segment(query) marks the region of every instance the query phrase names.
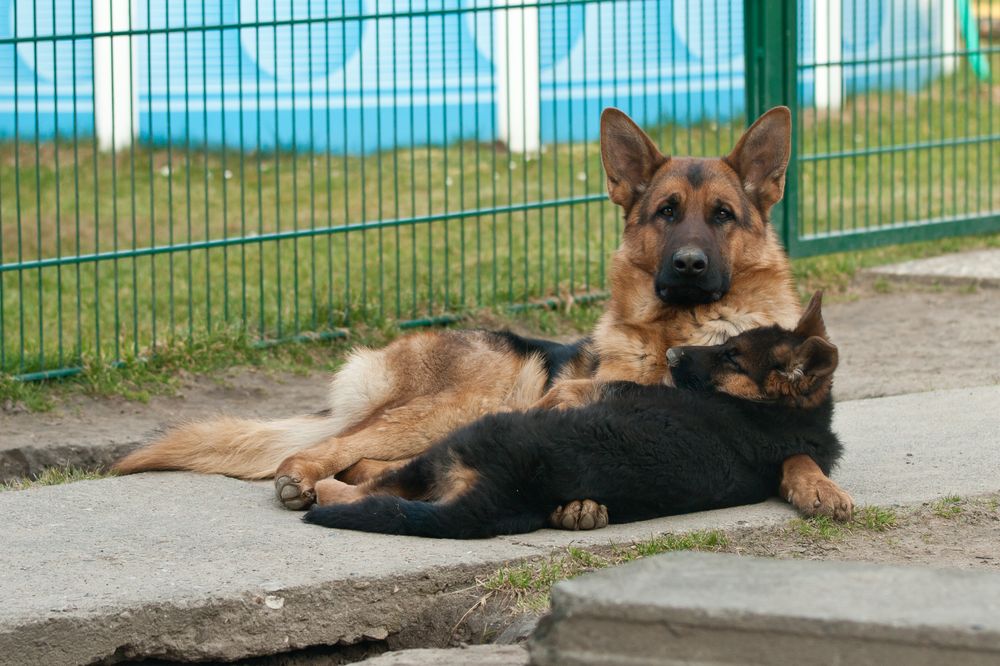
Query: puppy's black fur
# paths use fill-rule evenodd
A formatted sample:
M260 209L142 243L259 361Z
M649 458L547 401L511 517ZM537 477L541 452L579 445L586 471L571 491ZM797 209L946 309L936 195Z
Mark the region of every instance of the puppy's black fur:
M830 389L837 348L801 329L793 332L771 327L749 331L715 347L672 349L672 373L678 388L619 383L605 385L598 403L566 411L540 411L490 415L458 431L405 466L371 482L364 492L371 494L354 503L315 507L303 519L318 525L373 532L447 538L478 538L531 531L544 527L553 507L584 496L608 507L610 522L618 523L763 501L777 493L782 461L796 454L808 454L827 475L841 454L842 447L831 428L833 408ZM468 487L455 491L456 470Z

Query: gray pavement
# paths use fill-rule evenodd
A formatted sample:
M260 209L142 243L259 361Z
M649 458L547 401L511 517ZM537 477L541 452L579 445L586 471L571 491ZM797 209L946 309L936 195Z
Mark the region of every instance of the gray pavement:
M531 663L540 666L664 664L690 664L796 666L806 661L811 664L905 664L913 666L1000 664L1000 573L876 565L851 562L781 560L690 552L663 555L559 583L552 592L552 613L543 619L530 643Z
M659 533L774 525L795 515L779 501L612 527L591 533L544 531L520 536L468 542L403 539L310 527L276 505L269 483L249 483L218 477L163 472L0 494L0 515L4 516L3 548L0 552L0 664L83 664L109 657L163 657L175 659L231 659L304 647L382 639L410 631L445 607L458 617L468 600L459 593L502 562L543 554L560 547L644 539ZM842 468L834 475L861 504L888 504L926 501L949 493L968 495L1000 490L1000 385L841 403L835 422L848 450Z
M970 284L985 287L1000 287L1000 249L987 249L978 251L949 254L872 268L865 270L867 276L882 279L930 284Z

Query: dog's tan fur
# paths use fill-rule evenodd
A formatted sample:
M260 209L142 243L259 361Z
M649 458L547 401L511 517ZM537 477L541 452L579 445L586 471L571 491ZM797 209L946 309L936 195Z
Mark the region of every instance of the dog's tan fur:
M617 379L656 384L667 380L666 351L673 346L716 344L744 330L767 324L793 327L801 314L787 259L767 218L770 207L781 198L790 144L790 113L781 107L765 114L746 132L731 154L721 159L666 158L637 126L622 113L611 109L602 116L602 156L608 176L609 196L626 213L623 240L611 263L609 304L593 333L591 351L600 361L595 374L590 352L567 364L546 394L548 376L541 358L514 354L481 331L424 332L399 339L382 350L358 349L331 381L327 413L266 422L226 418L183 426L121 460L115 468L123 474L158 469L181 469L255 479L275 477L279 497L288 508L303 508L315 501L317 481L333 476L357 484L385 469L388 461L402 461L427 449L436 439L486 413L538 407L566 407L592 400L598 383ZM705 231L731 272L731 287L714 302L690 306L670 305L658 298L651 285L672 229L669 224L650 221L669 196L695 211L723 204L740 212L741 224L707 225ZM826 510L793 499L808 496L822 472L809 460L787 465L787 474L803 478L787 496L808 513ZM583 512L562 510L557 524L564 527L599 526L602 521Z

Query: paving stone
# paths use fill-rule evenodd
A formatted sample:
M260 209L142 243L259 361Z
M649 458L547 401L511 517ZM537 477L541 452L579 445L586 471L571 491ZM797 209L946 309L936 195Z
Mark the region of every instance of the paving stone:
M803 664L903 664L921 666L955 663L971 665L1000 663L1000 574L992 572L905 567L831 561L782 560L691 552L662 555L559 583L552 592L552 613L544 618L529 645L533 666L684 664L796 666Z

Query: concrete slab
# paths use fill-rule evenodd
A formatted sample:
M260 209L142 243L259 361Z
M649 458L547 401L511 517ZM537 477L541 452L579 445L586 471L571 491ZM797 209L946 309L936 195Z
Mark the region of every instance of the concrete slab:
M905 664L917 666L951 663L995 665L1000 659L1000 575L995 573L824 561L778 560L707 553L674 553L644 560L559 583L552 592L552 613L543 619L529 644L532 664L570 666L578 664L766 664L772 666L811 664Z
M543 554L571 544L596 545L642 539L667 532L774 525L793 517L793 510L776 500L757 505L623 525L585 534L544 530L533 534L471 542L410 539L327 530L303 524L274 501L270 484L177 473L161 473L86 482L0 494L0 511L5 525L0 559L0 664L81 664L112 656L227 660L311 646L377 640L411 629L415 620L440 604L465 602L452 594L506 561ZM951 493L966 495L1000 490L1000 386L843 403L837 410L837 425L849 452L837 477L860 503L918 502Z
M985 287L1000 287L1000 249L988 249L976 251L944 255L871 268L864 271L867 277L926 284L967 284Z
M517 645L479 645L461 648L443 649L412 649L386 653L360 662L367 666L528 666L528 653L524 647Z

